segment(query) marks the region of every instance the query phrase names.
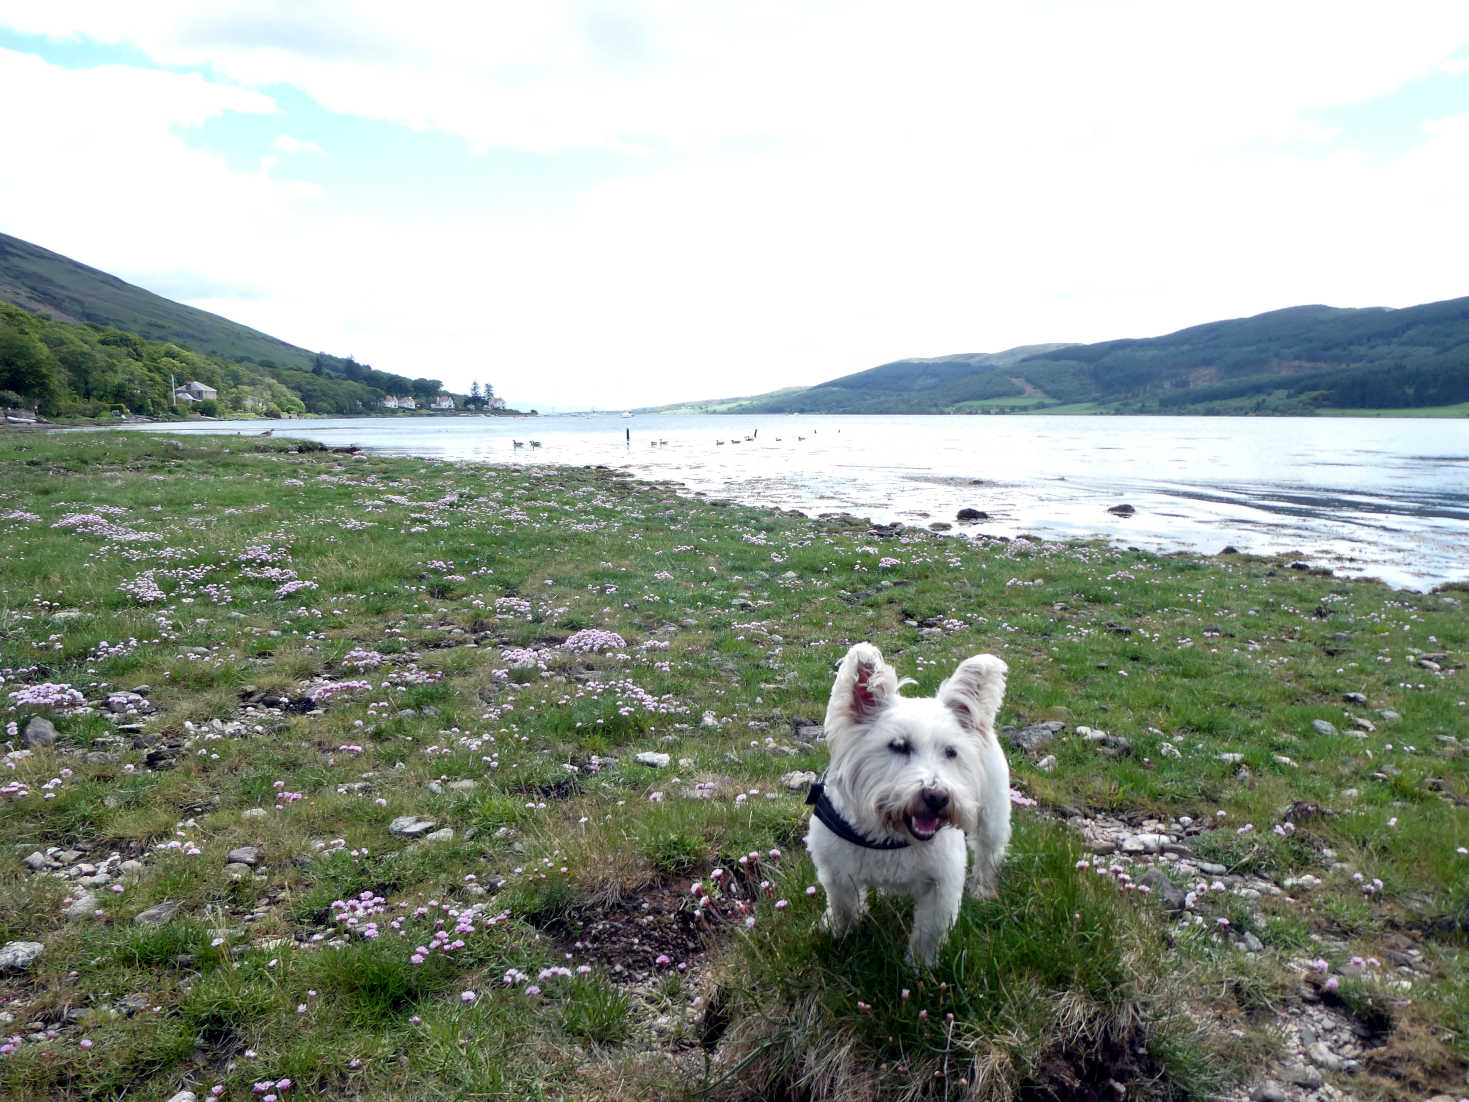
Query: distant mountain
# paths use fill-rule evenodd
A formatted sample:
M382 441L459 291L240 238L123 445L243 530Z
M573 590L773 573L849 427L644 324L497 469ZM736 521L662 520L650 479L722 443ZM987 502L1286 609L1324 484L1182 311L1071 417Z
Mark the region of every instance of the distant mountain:
M1001 352L896 361L804 389L781 391L726 408L728 412L915 413L1046 411L1137 413L1305 414L1324 410L1419 409L1469 404L1469 297L1401 309L1304 306L1192 327L1161 337L1083 344L1032 345Z
M169 382L197 381L219 392L204 409L224 415L241 412L350 414L380 411L384 395L411 395L424 406L442 391L438 380L384 373L354 360L307 350L219 316L172 301L66 257L17 238L0 233L0 390L18 396L48 415L94 416L112 407L159 416L175 408Z

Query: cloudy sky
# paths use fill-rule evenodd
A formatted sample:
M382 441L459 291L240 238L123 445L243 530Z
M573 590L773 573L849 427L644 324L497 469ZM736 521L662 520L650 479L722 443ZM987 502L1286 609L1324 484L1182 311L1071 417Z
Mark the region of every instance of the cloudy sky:
M462 389L484 379L514 404L602 409L747 393L824 380L901 357L998 350L1025 343L1158 335L1187 325L1305 303L1401 306L1469 294L1469 3L1343 0L1216 4L1077 0L931 3L800 0L471 3L277 0L0 0L0 100L8 105L0 179L0 230L293 342Z

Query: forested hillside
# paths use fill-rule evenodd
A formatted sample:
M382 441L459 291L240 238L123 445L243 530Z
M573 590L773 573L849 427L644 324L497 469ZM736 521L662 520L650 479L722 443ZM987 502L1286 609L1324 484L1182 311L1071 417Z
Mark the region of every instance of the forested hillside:
M1441 407L1469 401L1469 297L1401 309L1344 309L1308 305L1189 328L1166 336L1082 345L1028 346L1005 353L897 361L805 389L754 399L738 412L915 413L1064 408L1087 412L1280 414L1332 409L1395 409Z
M351 359L308 351L210 313L179 304L20 239L0 234L0 405L33 407L46 416L96 416L111 410L157 416L172 409L170 385L196 381L217 389L220 396L193 407L206 414L252 413L275 416L307 412L345 415L377 412L384 395L411 396L422 407L443 391L439 380L387 374Z

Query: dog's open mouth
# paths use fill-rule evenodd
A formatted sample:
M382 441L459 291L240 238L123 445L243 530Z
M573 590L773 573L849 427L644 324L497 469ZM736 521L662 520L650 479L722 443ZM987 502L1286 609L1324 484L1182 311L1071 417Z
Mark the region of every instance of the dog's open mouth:
M936 834L943 824L941 818L927 811L905 815L905 824L910 835L920 841L926 841L930 839Z

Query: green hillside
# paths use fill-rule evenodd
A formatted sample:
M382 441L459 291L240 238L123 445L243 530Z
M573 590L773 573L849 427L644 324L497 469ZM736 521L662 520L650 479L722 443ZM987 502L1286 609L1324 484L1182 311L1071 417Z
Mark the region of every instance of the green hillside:
M220 391L201 411L213 414L256 413L275 416L305 412L342 415L378 412L384 394L411 395L424 406L443 390L439 380L387 374L352 359L308 351L213 314L173 302L100 271L11 236L0 234L0 405L27 405L48 416L96 416L111 409L156 416L172 413L170 382L198 381Z
M758 397L737 408L737 412L922 413L1065 409L1090 412L1280 414L1377 409L1406 410L1443 407L1469 401L1469 297L1401 309L1340 309L1323 306L1305 306L1193 327L1166 336L1082 345L1029 346L1004 352L897 361L805 389Z

